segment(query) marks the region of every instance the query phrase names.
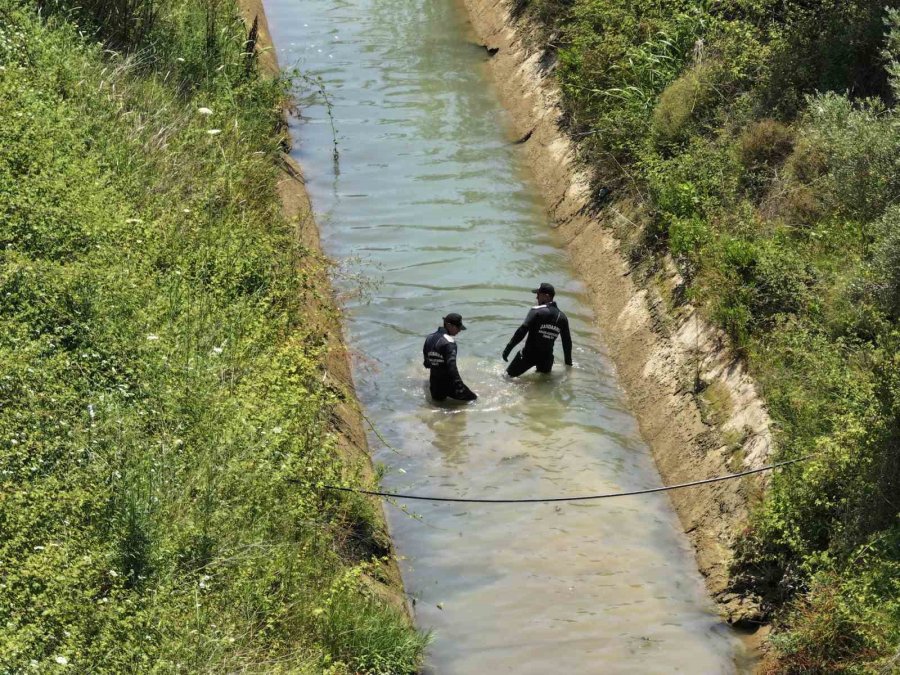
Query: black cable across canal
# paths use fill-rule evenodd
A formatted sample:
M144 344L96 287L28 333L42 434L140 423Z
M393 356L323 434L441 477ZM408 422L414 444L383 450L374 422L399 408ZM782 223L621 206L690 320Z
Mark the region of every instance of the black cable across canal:
M373 491L347 487L324 485L320 489L357 493L374 496L425 501L442 502L506 504L515 503L540 503L586 501L647 494L668 491L729 480L749 475L760 473L807 460L816 455L808 455L803 457L776 463L759 468L731 474L678 484L640 490L581 496L541 498L505 499L467 498L428 496L378 491ZM301 482L295 479L287 479L291 482Z

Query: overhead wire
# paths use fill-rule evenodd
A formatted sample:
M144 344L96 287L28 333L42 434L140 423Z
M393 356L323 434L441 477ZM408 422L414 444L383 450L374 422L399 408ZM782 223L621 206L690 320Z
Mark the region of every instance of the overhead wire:
M672 485L636 490L578 496L547 497L508 499L453 497L408 494L329 485L320 485L321 489L326 490L346 492L389 498L439 502L503 504L569 502L595 500L648 494L662 492L719 482L756 474L805 461L815 456L808 455L803 457L771 464L760 468Z

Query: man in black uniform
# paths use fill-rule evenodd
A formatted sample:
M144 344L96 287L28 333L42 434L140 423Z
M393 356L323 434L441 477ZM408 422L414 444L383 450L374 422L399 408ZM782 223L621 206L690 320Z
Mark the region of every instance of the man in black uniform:
M505 362L514 347L528 334L524 348L518 352L507 370L508 376L517 377L533 367L540 373L550 373L554 360L553 351L556 338L561 337L566 366L572 366L572 343L567 316L557 306L553 299L555 295L555 288L550 283L541 283L539 288L535 289L538 304L530 310L523 323L516 331L504 350L502 356Z
M459 332L466 329L462 322L462 317L456 313L451 313L443 318L443 326L433 333L427 336L423 347L424 367L430 370L430 391L433 401L444 401L447 397L462 401L471 401L477 399L476 395L463 383L457 369L457 346L454 338Z

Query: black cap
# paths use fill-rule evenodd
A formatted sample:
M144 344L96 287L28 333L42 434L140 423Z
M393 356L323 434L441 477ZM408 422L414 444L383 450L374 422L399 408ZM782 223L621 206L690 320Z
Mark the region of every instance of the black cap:
M461 315L457 313L450 313L443 317L443 322L452 324L460 328L460 330L466 330L466 328L463 324Z
M546 293L552 296L555 296L555 290L553 285L548 283L541 283L537 289L532 290L533 293Z

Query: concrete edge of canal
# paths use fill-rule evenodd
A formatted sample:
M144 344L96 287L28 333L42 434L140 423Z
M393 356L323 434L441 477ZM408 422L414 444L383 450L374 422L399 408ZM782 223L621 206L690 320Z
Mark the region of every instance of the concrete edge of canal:
M346 400L339 405L331 425L337 437L339 453L352 465L358 467L366 478L372 478L374 474L360 405L356 396L351 370L349 353L345 344L340 319L340 308L328 275L323 269L312 277L311 282L319 292L306 310L308 320L328 326L328 355L326 359L326 376L332 378L339 390L346 393ZM278 186L284 216L291 222L296 222L297 237L304 246L323 255L318 227L300 166L285 151L280 156L280 178ZM404 611L412 621L413 610L404 589L400 571L380 499L372 497L379 519L378 547L389 549L390 554L378 575L387 582L369 579L377 592ZM276 75L280 69L269 29L262 0L236 0L242 16L249 32L256 20L258 33L256 45L260 68L265 73Z
M636 283L612 229L620 218L633 227L641 227L648 219L637 194L622 195L598 211L590 208L590 178L576 161L575 143L560 130L560 93L542 53L530 46L533 29L526 20L513 18L509 0L462 0L476 34L491 56L488 66L504 106L508 109L529 165L546 202L552 226L559 230L580 278L586 282L595 314L630 406L653 453L664 484L673 484L764 466L772 453L773 441L767 410L741 360L729 349L727 335L705 323L691 305L668 306L663 294L683 284L671 260L666 261L666 289ZM721 613L732 624L749 629L759 624L760 611L755 599L733 592L729 571L736 543L746 525L750 505L759 498L768 480L764 474L668 493L694 549L697 564Z

